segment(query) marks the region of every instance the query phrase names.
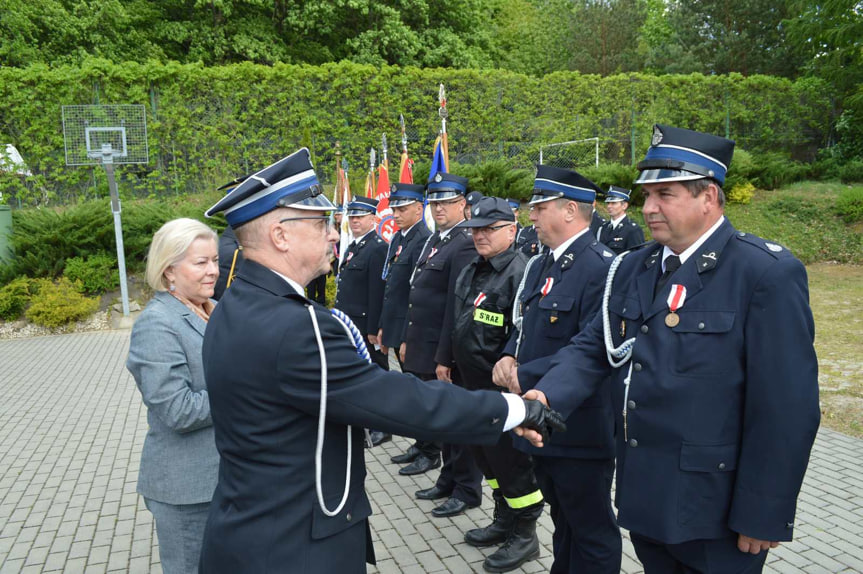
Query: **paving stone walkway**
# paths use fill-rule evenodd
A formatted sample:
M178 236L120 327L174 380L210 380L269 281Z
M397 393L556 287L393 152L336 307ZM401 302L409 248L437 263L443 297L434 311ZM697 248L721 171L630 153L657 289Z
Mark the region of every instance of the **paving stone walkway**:
M0 573L71 572L162 572L152 518L135 491L140 453L146 431L145 411L133 380L125 369L129 331L113 331L0 341ZM369 475L366 486L375 507L371 522L379 563L369 572L392 573L481 572L482 559L495 549L478 550L463 543L463 531L489 522L493 505L487 492L482 506L456 518L434 519L428 514L434 503L414 500L413 491L430 486L437 474L401 477L388 459L410 443L400 438L365 452ZM846 573L863 571L863 441L822 429L817 440L799 504L795 541L771 552L766 572ZM541 559L526 564L520 572L547 572L551 563L551 523L546 513L540 521ZM625 540L622 572L634 574L642 571L629 542Z

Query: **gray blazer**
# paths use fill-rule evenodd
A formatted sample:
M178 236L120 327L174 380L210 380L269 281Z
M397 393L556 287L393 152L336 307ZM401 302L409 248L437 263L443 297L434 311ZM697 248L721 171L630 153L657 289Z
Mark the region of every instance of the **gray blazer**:
M201 350L206 323L168 292L158 292L146 307L132 329L127 367L134 377L147 409L149 428L142 451L137 490L144 497L168 504L196 504L210 501L217 481L219 458L215 445L208 393L205 384Z

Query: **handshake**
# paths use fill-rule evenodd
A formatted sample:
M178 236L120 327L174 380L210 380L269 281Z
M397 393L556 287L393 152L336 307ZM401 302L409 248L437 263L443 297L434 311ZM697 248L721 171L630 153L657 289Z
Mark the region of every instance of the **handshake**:
M538 400L524 399L526 411L525 417L520 425L513 429L516 434L525 438L535 447L542 447L551 436L553 432L565 432L566 424L559 413L549 408Z

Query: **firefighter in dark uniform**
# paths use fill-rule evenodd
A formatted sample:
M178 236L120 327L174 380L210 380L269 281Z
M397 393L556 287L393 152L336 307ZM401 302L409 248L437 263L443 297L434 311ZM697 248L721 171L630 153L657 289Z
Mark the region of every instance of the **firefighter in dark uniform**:
M532 225L524 227L519 223L519 212L520 204L519 200L512 198L507 199L516 219L517 229L515 243L515 248L520 251L531 257L539 254L542 249L542 245L539 240L535 227Z
M477 255L469 230L460 226L463 216L468 179L451 174L439 173L427 185L428 200L438 230L430 236L419 256L412 280L404 342L400 351L406 372L412 373L422 379L438 379L452 381L450 365L441 365L436 361L439 351L449 349L452 318L446 315L445 310L452 299L455 280L459 272ZM469 448L457 445L418 442L417 447L421 454L408 466L399 470L400 474L416 474L425 472L440 465L440 453L442 448L444 466L435 484L416 493L417 498L431 500L448 497L444 502L432 510L432 515L438 517L454 516L481 503L481 473L474 460Z
M331 245L337 237L326 214L334 208L323 194L305 148L252 176L207 212L207 216L223 212L244 248L246 258L235 280L209 319L202 350L216 443L220 456L219 475L204 536L200 566L200 573L358 574L366 571L365 562L375 563L368 520L372 508L362 486L366 474L362 451L362 426L430 439L444 433L453 440L482 444L495 444L503 431L517 425L545 430L557 420L536 401L525 401L512 394L472 392L438 381L422 382L411 376L382 370L361 356L365 346L348 319L344 321L304 296L303 284L328 269Z
M517 304L520 330L513 333L501 359L495 367L495 375L503 381L517 362L519 378L526 387L509 389L515 392L529 391L528 383L548 371L553 354L587 326L599 310L607 272L614 254L597 241L588 229L598 186L575 171L539 165L529 213L542 241L551 250L530 263ZM536 474L555 525L553 537L554 561L550 571L555 574L589 572L599 574L615 574L620 571L622 542L612 508L610 493L614 467L614 425L610 387L600 389L569 417L567 432L556 436L546 450L534 449L523 439L514 439L515 447L533 456Z
M382 350L386 355L389 349L394 349L398 361L398 351L402 343L408 307L408 300L410 289L410 278L421 250L431 233L423 218L424 186L406 183L394 183L391 187L389 204L393 211L393 218L399 230L395 233L388 247L383 274L385 281L384 297L381 312L378 336ZM409 463L419 454L414 448L409 457L392 462Z
M792 539L796 502L820 419L814 333L805 267L784 247L735 229L725 217L722 187L735 142L716 136L657 124L645 159L638 166L645 196L643 215L655 241L619 257L610 268L611 286L598 317L554 357L550 370L525 397L539 397L568 414L592 394L604 378L612 374L612 397L617 426L616 502L619 524L630 531L634 548L647 574L675 572L741 573L761 572L769 549Z
M604 244L617 254L644 243L644 235L640 226L625 214L629 206L630 190L617 186L612 185L608 190L605 204L611 218L603 224L596 236L598 241Z
M513 304L528 259L526 255L514 249L516 230L515 217L506 199L485 197L473 207L471 220L461 224L471 229L478 256L461 272L456 282L453 308L446 311L454 317L451 348L451 363L461 385L469 389L496 389L492 379L492 370L512 331L512 312ZM464 538L468 544L481 547L500 544L500 548L486 558L483 567L490 572L507 572L538 556L539 545L536 533L536 522L543 510L543 498L535 477L530 456L514 448L512 436L506 435L496 445L472 447L473 454L492 491L495 507L494 521L488 526L467 531ZM439 357L439 362L447 361L447 357Z
M466 203L464 211L464 220L470 220L471 216L471 208L484 196L478 191L470 191L465 197Z
M232 280L237 268L243 259L242 252L233 230L228 225L219 236L218 252L219 250L219 277L214 287L214 292L213 299L218 301L222 296ZM218 188L226 194L245 180L249 176L241 176Z
M375 232L375 215L378 199L363 197L356 197L348 204L346 213L354 240L349 245L339 271L336 299L334 307L344 312L355 324L363 336L373 361L381 367L388 370L388 357L379 350L378 332L385 285L382 275L388 245Z
M596 237L599 230L607 221L594 208L589 229L591 234Z

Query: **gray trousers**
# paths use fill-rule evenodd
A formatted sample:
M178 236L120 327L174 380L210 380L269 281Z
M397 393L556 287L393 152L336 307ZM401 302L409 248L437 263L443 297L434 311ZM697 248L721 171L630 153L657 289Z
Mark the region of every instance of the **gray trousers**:
M204 532L210 506L209 502L197 504L175 505L163 503L144 497L146 507L154 515L162 569L164 574L197 574Z

